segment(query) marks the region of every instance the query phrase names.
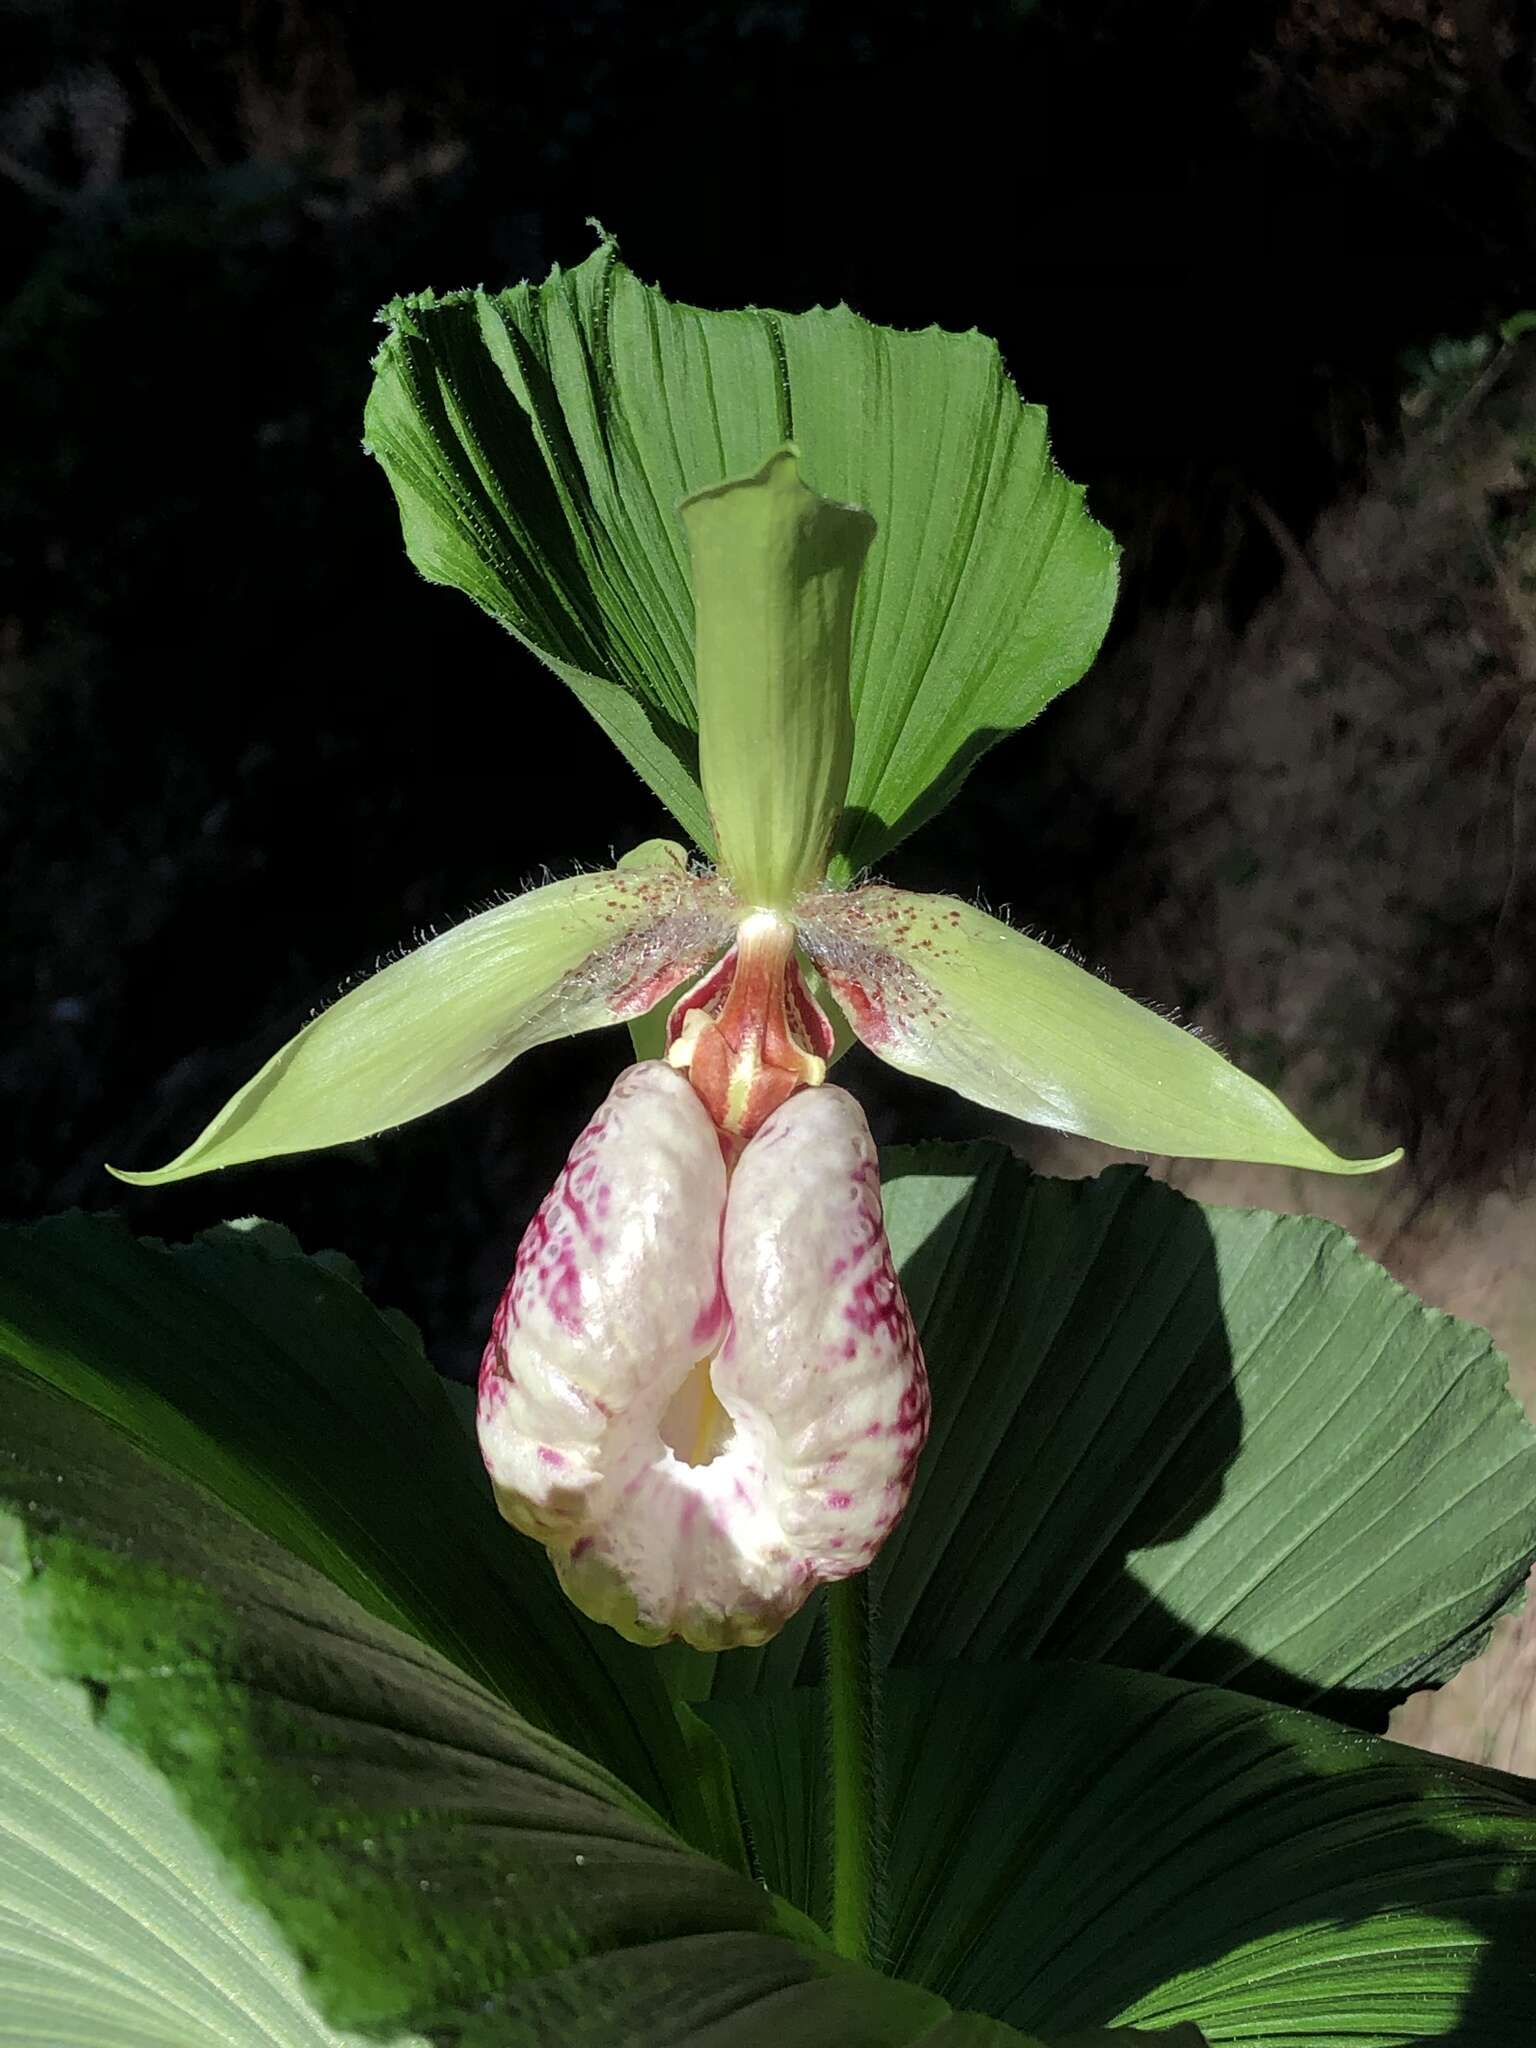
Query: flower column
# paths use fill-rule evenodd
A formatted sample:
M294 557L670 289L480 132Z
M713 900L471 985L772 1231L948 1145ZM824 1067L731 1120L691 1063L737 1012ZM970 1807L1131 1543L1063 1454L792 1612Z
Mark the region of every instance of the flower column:
M834 1940L846 1954L868 1953L873 1915L871 1845L877 1838L868 1745L873 1711L865 1569L904 1506L929 1418L923 1358L884 1234L876 1153L858 1104L824 1080L834 1034L796 965L793 905L823 881L852 756L848 669L854 595L874 522L808 491L786 451L755 477L702 493L683 508L693 552L702 774L725 879L741 911L735 946L672 1010L666 1062L644 1062L622 1074L524 1237L482 1367L479 1436L503 1514L547 1545L566 1590L585 1611L643 1642L677 1635L706 1650L766 1640L821 1582L829 1582L828 1706L833 1769Z

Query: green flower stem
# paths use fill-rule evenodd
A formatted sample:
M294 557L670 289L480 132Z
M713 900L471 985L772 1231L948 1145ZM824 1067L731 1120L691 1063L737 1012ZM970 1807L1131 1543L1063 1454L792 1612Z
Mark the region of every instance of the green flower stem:
M868 1575L864 1574L826 1587L826 1653L825 1704L827 1747L831 1776L831 1932L834 1948L857 1963L873 1961L876 1918L876 1864L879 1841L879 1793L876 1751L876 1680L871 1641L871 1609Z

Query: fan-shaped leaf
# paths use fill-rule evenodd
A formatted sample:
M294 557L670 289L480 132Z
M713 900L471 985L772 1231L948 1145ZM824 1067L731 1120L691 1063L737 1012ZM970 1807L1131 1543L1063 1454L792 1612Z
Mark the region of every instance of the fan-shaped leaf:
M408 553L424 575L467 592L562 675L700 846L713 850L699 787L692 603L679 503L690 494L756 470L788 440L798 444L807 482L827 498L867 508L879 525L855 613L851 692L857 732L835 872L844 877L876 859L948 799L985 747L1031 719L1087 668L1106 627L1115 586L1114 547L1049 461L1043 412L1021 404L993 344L977 334L893 333L841 308L791 315L756 309L722 314L674 304L630 274L607 243L576 269L501 293L426 294L394 302L367 415L367 435L397 494Z
M1451 1674L1485 1639L1494 1618L1516 1601L1536 1553L1536 1435L1508 1391L1506 1367L1484 1332L1426 1307L1321 1220L1201 1207L1128 1167L1075 1183L1038 1179L995 1147L899 1153L885 1162L887 1224L929 1356L934 1422L912 1503L878 1562L887 1647L900 1663L1066 1656L1199 1677L1299 1704L1353 1693L1372 1709Z

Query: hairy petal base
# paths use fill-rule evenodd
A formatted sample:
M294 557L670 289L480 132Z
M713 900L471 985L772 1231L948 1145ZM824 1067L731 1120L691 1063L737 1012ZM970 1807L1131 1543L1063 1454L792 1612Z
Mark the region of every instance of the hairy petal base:
M1209 1044L1117 991L1083 968L970 904L876 884L845 892L808 895L798 907L800 940L861 1040L890 1065L1015 1117L1134 1151L1198 1158L1247 1160L1345 1174L1370 1172L1394 1163L1399 1154L1364 1160L1343 1159L1312 1135L1271 1091L1232 1065Z
M147 1171L110 1170L134 1185L159 1185L235 1164L349 1143L424 1115L480 1087L525 1051L554 1039L637 1018L724 949L736 920L732 900L717 878L690 872L682 849L657 842L644 865L554 881L473 917L374 973L306 1025L237 1092L193 1143L165 1166Z

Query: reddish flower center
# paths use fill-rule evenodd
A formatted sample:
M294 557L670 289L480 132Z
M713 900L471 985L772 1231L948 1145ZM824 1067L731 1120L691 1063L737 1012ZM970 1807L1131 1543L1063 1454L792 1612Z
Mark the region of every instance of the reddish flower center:
M737 945L675 1006L668 1023L668 1062L685 1072L721 1134L738 1146L752 1137L768 1116L800 1088L821 1083L834 1045L833 1028L807 988L795 957L795 927L771 912L755 912L740 924Z

